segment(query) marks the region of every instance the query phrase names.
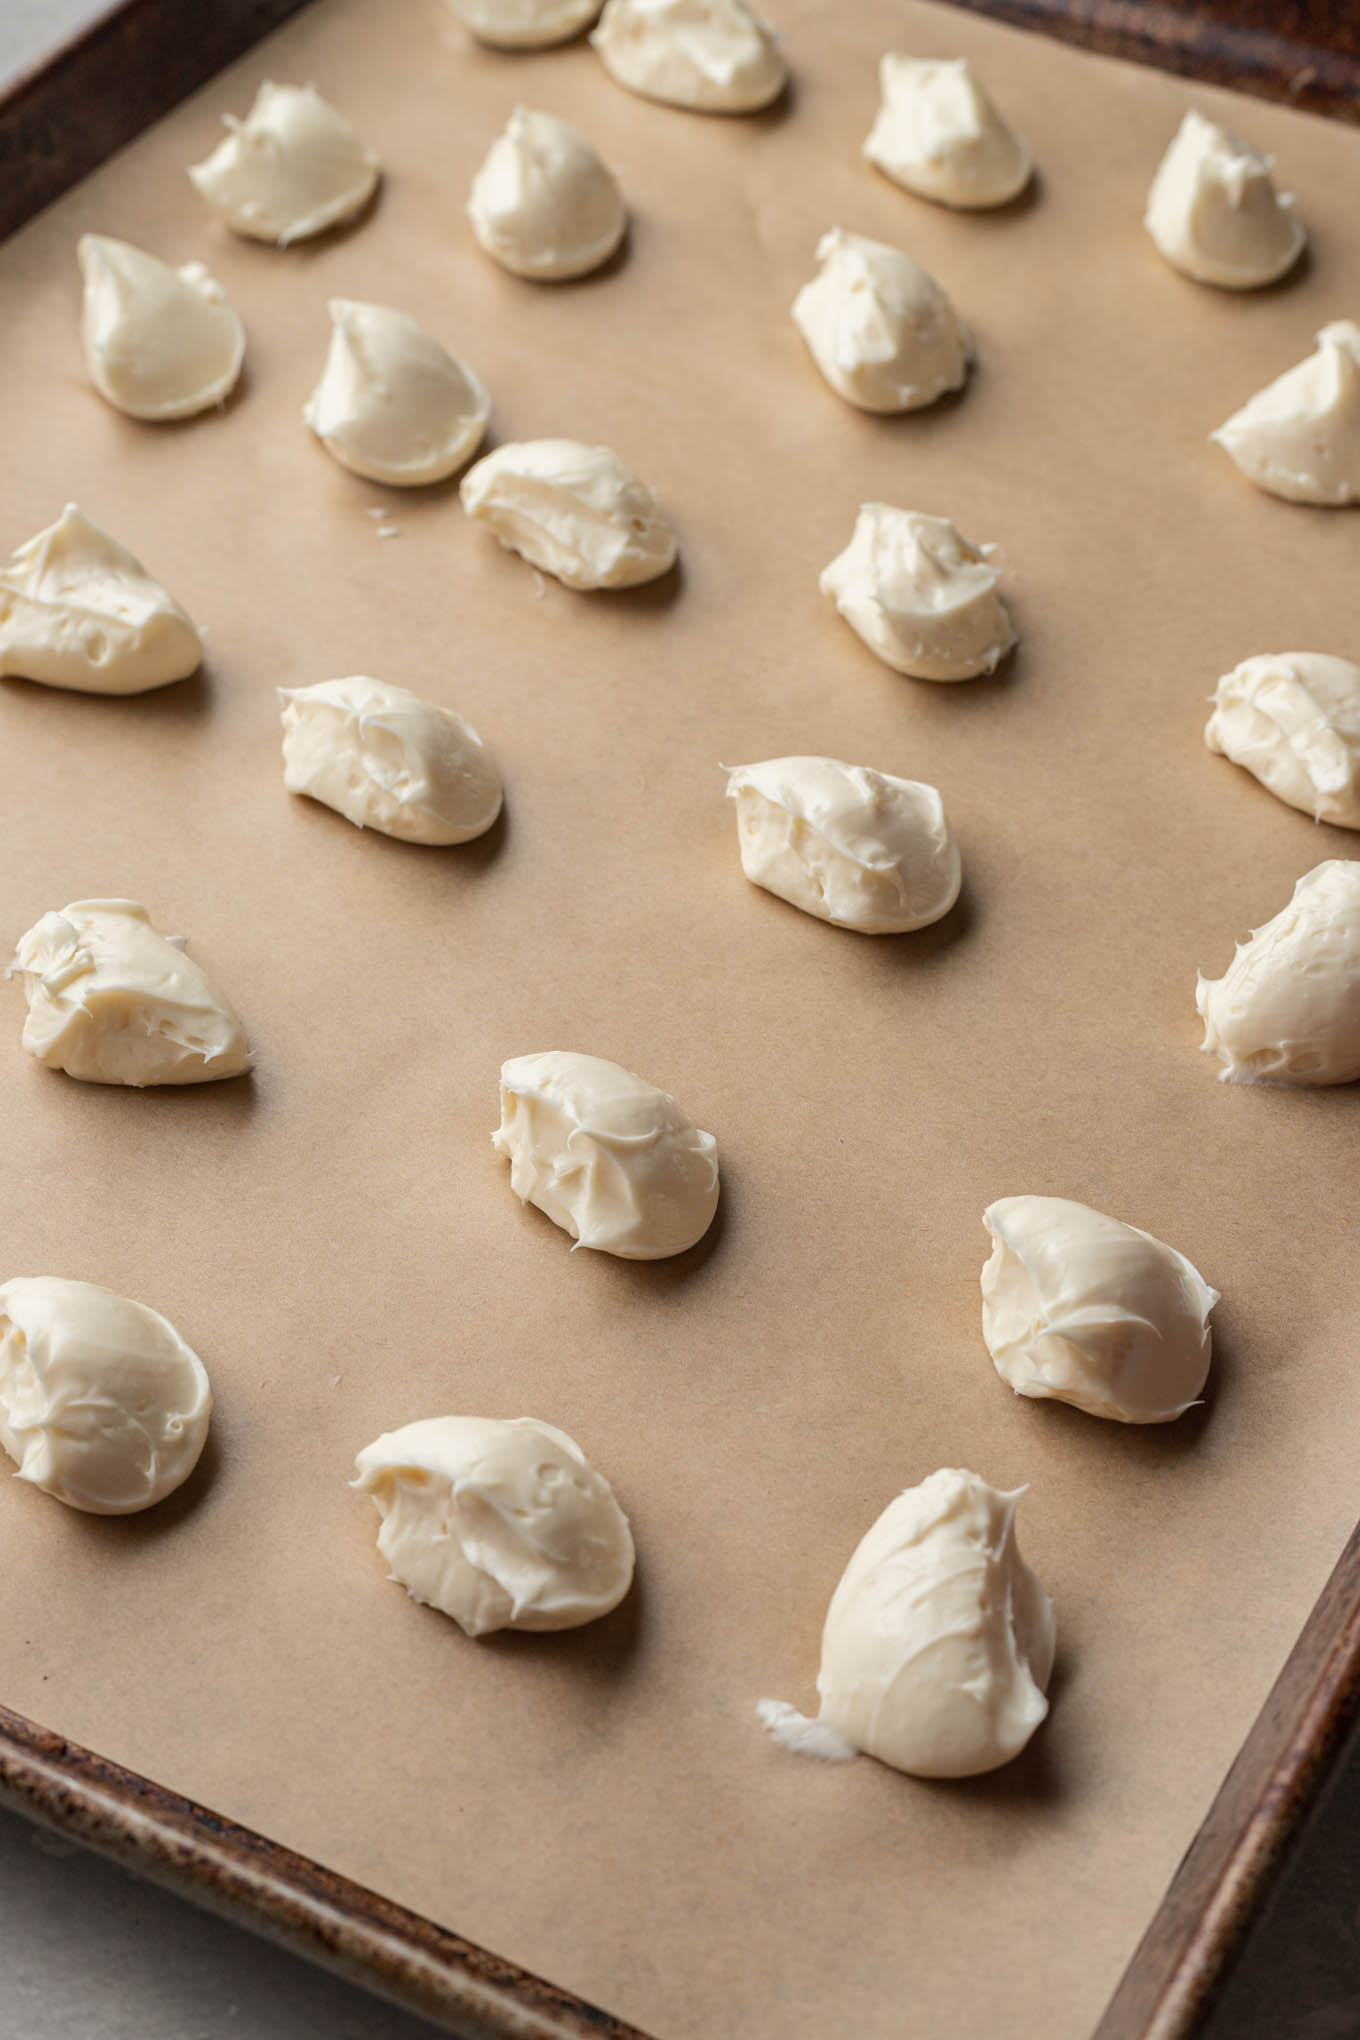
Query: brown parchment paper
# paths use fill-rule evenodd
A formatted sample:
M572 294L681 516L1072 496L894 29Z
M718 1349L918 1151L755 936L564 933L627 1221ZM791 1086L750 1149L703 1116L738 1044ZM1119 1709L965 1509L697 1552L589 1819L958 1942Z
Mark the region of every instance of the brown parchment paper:
M1358 301L1360 136L925 6L783 4L796 80L787 105L753 121L687 117L616 88L585 45L518 59L478 50L434 1L322 0L0 250L4 542L19 543L73 499L130 545L210 630L201 678L124 703L5 684L0 923L6 940L73 897L129 893L222 977L259 1054L251 1081L147 1096L72 1084L22 1057L15 984L1 1081L3 1271L89 1277L165 1310L206 1359L219 1400L203 1476L146 1520L86 1520L13 1482L0 1487L0 1698L674 2039L1078 2035L1089 2028L1245 1732L1360 1506L1354 1276L1359 1095L1228 1089L1199 1051L1193 988L1320 858L1356 852L1202 748L1205 699L1226 667L1261 649L1356 651L1359 516L1282 505L1247 486L1205 434ZM899 1487L957 1463L1018 1486L1023 1547L1056 1598L1061 1639L1051 1718L1021 1762L956 1787L796 1761L759 1732L759 1695L811 1704L822 1613L853 1544ZM680 534L679 575L634 596L572 596L463 520L454 489L384 493L340 471L298 420L325 354L331 294L398 304L470 359L492 387L494 439L560 434L610 442L658 491ZM573 1635L470 1641L384 1580L370 1504L345 1491L354 1451L381 1430L442 1410L541 1415L571 1431L614 1483L638 1535L638 1589L610 1620ZM1085 1198L1176 1243L1223 1292L1207 1409L1142 1433L1012 1398L991 1370L977 1324L984 1203L1022 1189ZM724 1203L710 1239L682 1260L636 1267L584 1252L514 1199L489 1143L501 1059L551 1045L610 1055L671 1090L720 1143ZM743 881L718 763L817 751L937 782L967 861L962 905L919 937L869 940L818 925ZM446 853L395 845L282 792L274 688L363 670L456 704L491 742L508 784L506 822L485 842ZM868 498L941 512L1004 551L1021 650L996 680L936 687L891 675L835 616L816 579ZM80 363L75 238L87 228L209 263L248 323L245 387L223 413L170 429L127 422L93 394ZM897 421L857 415L821 383L787 313L832 222L898 242L944 281L976 336L979 366L961 400ZM278 252L231 238L182 175L265 78L317 81L382 153L388 174L371 218L317 246ZM517 99L576 119L620 170L634 217L626 255L598 279L550 290L505 276L475 248L461 208L472 172ZM1276 157L1312 234L1301 275L1248 299L1201 289L1162 266L1139 224L1150 173L1189 103L1227 114ZM859 161L883 48L973 56L1038 152L1036 195L1000 216L967 218L912 200Z

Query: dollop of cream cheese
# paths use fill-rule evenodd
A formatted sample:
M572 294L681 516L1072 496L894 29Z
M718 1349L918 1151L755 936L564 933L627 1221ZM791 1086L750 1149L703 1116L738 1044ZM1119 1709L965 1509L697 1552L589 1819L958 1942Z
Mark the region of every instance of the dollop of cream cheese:
M922 679L952 682L992 672L1017 641L1011 618L996 592L1000 576L993 547L977 545L962 536L949 520L878 503L861 505L850 544L823 572L818 585L871 650L895 671Z
M164 422L192 416L223 403L239 379L245 351L244 327L222 288L199 261L175 268L129 243L87 233L78 241L77 254L84 284L82 336L86 366L97 391L114 407L139 421Z
M813 916L838 926L870 934L896 934L917 930L940 919L954 905L961 887L961 860L935 787L824 757L792 756L730 770L726 792L735 802L742 869L749 880Z
M823 236L816 250L820 271L796 296L791 314L824 378L839 395L858 408L877 413L900 413L926 407L965 383L970 357L970 339L946 293L924 269L898 248L835 227Z
M1360 861L1327 860L1297 881L1290 904L1236 948L1232 962L1222 979L1197 978L1196 1005L1205 1027L1203 1050L1217 1055L1223 1063L1220 1080L1314 1086L1348 1083L1360 1079Z
M1007 123L966 59L926 62L888 53L880 60L881 107L862 154L901 186L920 196L955 208L982 209L1003 205L1021 193L1031 176L1032 160L1028 145Z
M28 1006L21 1046L36 1059L79 1080L139 1087L198 1082L241 1075L252 1066L242 1023L221 990L183 951L182 943L157 934L143 905L129 900L82 900L43 915L20 939L9 974L19 976Z
M1018 1196L997 1200L983 1214L994 1247L981 1275L983 1336L998 1373L1019 1395L1067 1402L1095 1416L1138 1425L1174 1421L1201 1396L1212 1356L1209 1315L1218 1297L1186 1257L1147 1233L1079 1203L1056 1197Z
M1323 822L1360 830L1360 667L1347 660L1318 653L1296 652L1248 658L1219 680L1205 734L1206 747L1246 769L1281 800Z
M54 1277L17 1277L0 1285L0 1441L18 1466L18 1476L72 1507L99 1515L123 1515L151 1507L176 1490L194 1469L206 1440L213 1400L204 1365L165 1317L148 1307L87 1282Z
M1328 324L1318 333L1316 352L1258 392L1211 437L1257 487L1287 500L1340 508L1360 500L1360 325L1346 319Z
M1277 192L1271 176L1272 159L1226 128L1191 110L1186 114L1156 174L1149 195L1144 223L1160 253L1171 265L1196 281L1229 289L1253 289L1277 280L1292 267L1306 243L1306 234L1293 209L1292 199Z
M419 486L443 480L470 458L481 442L490 413L490 396L478 376L404 313L368 302L334 299L329 302L332 334L322 379L305 404L302 417L336 460L356 475L388 485Z
M833 1596L824 1626L818 1682L819 1715L811 1722L784 1703L762 1700L758 1710L769 1731L799 1753L835 1759L861 1750L896 1769L922 1777L963 1777L990 1771L1018 1756L1049 1711L1045 1695L1055 1657L1056 1629L1052 1601L1019 1553L1014 1530L1015 1508L1024 1490L1002 1493L966 1469L941 1469L891 1502L860 1542Z
M235 232L249 238L282 245L315 236L358 213L375 192L381 169L379 157L360 140L346 120L309 85L299 87L263 82L246 119L223 116L229 133L208 158L187 172L196 188Z
M202 642L198 631L183 609L130 552L69 503L58 520L21 546L0 574L0 676L14 676L89 693L121 695L140 693L189 676L201 662Z
M356 824L408 842L440 846L461 843L486 833L500 813L503 795L499 771L475 730L458 714L406 690L365 676L354 676L281 691L285 788L322 802Z
M598 269L617 249L627 228L627 215L618 182L584 134L560 117L516 106L473 180L467 209L476 238L485 251L510 272L536 281L564 281Z
M355 1488L372 1496L382 1518L377 1545L395 1577L415 1600L442 1611L472 1638L507 1627L544 1632L579 1626L607 1613L625 1597L632 1580L636 1555L629 1525L609 1486L567 1434L539 1420L449 1416L417 1421L380 1437L357 1454Z
M716 1140L693 1124L668 1094L609 1060L578 1053L551 1051L517 1057L503 1064L500 1079L501 1124L491 1138L496 1152L511 1161L511 1188L521 1201L533 1204L582 1246L629 1259L651 1260L681 1253L701 1239L715 1216L720 1191Z
M450 9L479 40L494 47L516 49L548 47L571 39L590 25L600 12L600 0L445 0Z
M614 80L642 96L697 111L721 113L752 112L769 105L784 88L788 75L778 34L742 0L608 0L591 41Z
M653 580L673 566L676 555L675 535L647 486L609 448L558 439L503 444L477 462L460 484L460 498L466 514L487 524L501 544L576 591L627 587Z

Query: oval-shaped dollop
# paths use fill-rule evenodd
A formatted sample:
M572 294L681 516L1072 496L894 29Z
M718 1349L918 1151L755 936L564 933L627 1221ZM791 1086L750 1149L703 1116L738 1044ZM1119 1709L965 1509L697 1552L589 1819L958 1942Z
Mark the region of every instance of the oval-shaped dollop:
M18 1465L18 1476L74 1508L100 1515L122 1515L149 1508L186 1481L202 1453L214 1401L202 1362L166 1318L149 1307L87 1282L54 1277L19 1277L0 1284L0 1442Z
M970 357L970 340L947 295L934 279L905 253L886 244L833 227L817 245L818 275L798 292L791 314L824 378L849 404L876 413L900 413L922 408L965 383Z
M966 59L927 62L887 53L879 63L881 106L862 154L896 182L916 195L959 209L983 209L1002 205L1016 197L1029 181L1033 163L1028 145L1007 123Z
M1210 437L1259 488L1287 500L1338 508L1360 501L1360 324L1337 320L1317 334L1317 351L1261 390Z
M607 0L599 24L590 39L610 74L621 84L640 95L692 110L720 113L754 112L770 104L783 89L788 76L777 33L742 0Z
M333 298L328 307L333 329L322 379L305 404L302 418L338 462L360 477L394 486L419 486L445 479L470 458L482 441L490 411L490 395L476 374L402 312L370 303Z
M1314 1086L1348 1083L1360 1079L1360 861L1327 860L1297 881L1290 904L1236 948L1233 960L1222 979L1197 978L1196 1005L1206 1030L1202 1050L1218 1055L1223 1064L1220 1080Z
M716 1140L693 1124L669 1095L611 1061L579 1053L550 1051L513 1058L502 1066L500 1081L501 1124L491 1138L496 1152L511 1161L511 1188L522 1202L532 1203L581 1245L628 1259L662 1258L683 1252L704 1236L717 1210L719 1183Z
M862 504L849 546L821 574L819 586L869 648L895 671L922 679L955 681L993 672L1017 639L1009 614L995 591L1001 575L991 546L979 546L963 537L949 520L878 503Z
M502 784L495 764L475 730L458 714L408 691L365 676L352 676L279 692L282 708L285 789L317 799L356 824L405 841L430 845L455 845L480 836L495 823L503 802Z
M1246 769L1281 800L1320 821L1360 830L1360 667L1347 660L1318 653L1295 653L1249 657L1218 681L1205 734L1206 747Z
M1277 192L1271 176L1272 159L1232 132L1193 110L1187 112L1159 167L1149 193L1144 224L1159 251L1171 265L1196 281L1228 289L1253 289L1277 280L1292 267L1306 243L1306 234L1293 209L1292 199Z
M935 787L824 757L792 756L731 769L726 792L737 804L738 839L743 870L751 881L811 915L838 926L872 935L912 932L940 919L954 905L961 887L961 861Z
M1212 1356L1209 1314L1219 1297L1184 1255L1148 1234L1080 1203L1056 1197L1015 1196L993 1202L982 1216L994 1246L981 1274L983 1336L998 1373L1019 1395L1067 1402L1095 1416L1138 1425L1174 1421L1201 1396Z
M466 514L488 525L501 544L576 591L628 587L653 580L673 566L676 555L675 535L648 488L609 448L558 439L503 444L477 462L460 484L460 498Z
M376 190L381 168L379 157L360 140L346 120L309 85L297 87L265 81L244 121L224 115L229 133L208 158L187 172L196 188L235 232L245 237L281 245L312 237L358 213Z
M580 277L600 267L617 249L626 230L627 214L617 180L584 134L560 117L516 106L473 181L467 209L476 239L486 252L512 273L537 281L562 281Z
M176 269L126 242L86 233L78 242L77 255L84 283L82 339L87 368L97 391L116 409L141 421L166 422L191 416L221 404L238 381L245 353L244 326L220 286L196 260Z
M517 49L549 47L571 39L589 26L599 15L601 0L445 0L450 9L479 40L496 48Z
M190 617L130 552L68 503L59 519L18 549L8 567L0 570L0 676L14 675L54 686L104 695L134 695L189 676L201 663L202 640Z
M184 952L181 940L166 939L152 928L146 908L133 900L82 900L46 914L21 937L8 974L19 976L28 1008L22 1035L22 1048L44 1064L83 1081L143 1087L230 1078L245 1073L252 1065L241 1021L221 990Z
M383 1519L377 1547L412 1598L449 1616L473 1638L507 1627L543 1632L579 1626L606 1614L624 1598L632 1581L635 1559L629 1524L606 1481L567 1434L534 1418L507 1420L450 1416L417 1421L381 1436L357 1455L355 1488L371 1495Z

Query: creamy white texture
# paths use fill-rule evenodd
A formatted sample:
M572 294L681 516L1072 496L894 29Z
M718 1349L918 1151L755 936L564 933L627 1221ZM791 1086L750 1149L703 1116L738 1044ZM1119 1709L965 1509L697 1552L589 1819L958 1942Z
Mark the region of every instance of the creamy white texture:
M476 731L462 717L407 690L359 675L280 692L286 790L319 800L356 824L411 843L455 845L479 836L494 824L502 805L502 784L496 767Z
M545 1632L578 1626L610 1612L626 1595L634 1572L634 1546L627 1519L606 1482L567 1434L534 1418L507 1420L450 1416L417 1421L381 1436L357 1455L355 1487L371 1495L383 1519L377 1544L393 1575L414 1599L446 1613L472 1638L506 1627Z
M1257 487L1287 500L1340 508L1360 500L1360 325L1346 319L1326 325L1317 336L1317 351L1258 392L1211 437Z
M1297 652L1249 657L1218 681L1211 715L1205 729L1206 747L1242 766L1283 801L1323 822L1360 830L1360 667L1347 660L1318 653Z
M0 676L14 675L54 686L105 695L135 694L187 677L201 663L202 641L190 617L130 552L68 503L59 519L20 547L7 567L0 570Z
M822 573L818 586L835 600L838 611L875 654L896 671L923 679L952 682L992 672L1017 640L1011 619L995 590L1001 577L992 546L979 546L962 536L949 520L878 503L862 504L849 546Z
M961 885L961 860L935 787L825 757L792 756L735 768L729 772L726 794L735 801L742 868L749 880L814 916L838 926L872 934L908 933L940 919L955 904Z
M590 39L610 74L625 87L644 96L693 110L738 113L758 110L774 101L786 83L787 71L777 34L742 0L607 0L600 22Z
M380 305L335 298L328 305L333 330L322 379L305 404L302 418L335 458L353 474L397 487L424 485L444 479L471 457L483 438L490 411L490 396L478 376L405 314Z
M178 943L155 932L144 906L131 900L83 900L46 914L20 938L9 974L19 976L28 1006L22 1037L22 1048L46 1065L80 1080L137 1087L198 1082L241 1075L252 1066L242 1024L224 994Z
M362 142L342 116L309 85L298 87L264 82L245 120L223 116L229 133L207 159L187 172L198 191L239 235L282 245L313 236L358 213L376 189L381 167L377 155Z
M816 277L798 292L791 313L827 383L850 404L875 413L900 413L928 406L966 381L970 354L969 337L945 292L929 274L901 250L836 227L823 235L816 252L820 268Z
M479 40L492 46L510 49L547 47L569 40L590 25L600 12L600 0L445 0L450 9Z
M82 340L86 365L97 391L115 408L136 419L160 423L187 417L221 404L238 381L245 353L245 329L221 287L196 260L174 268L142 250L118 240L85 233L76 246L83 282Z
M583 133L557 116L517 106L478 171L471 188L467 210L476 238L485 251L511 272L538 281L567 281L597 269L615 252L626 230L627 214L617 180Z
M496 1152L511 1161L511 1188L522 1202L532 1203L582 1246L631 1259L654 1259L681 1253L704 1236L715 1214L720 1190L715 1137L697 1128L666 1093L610 1061L579 1053L551 1051L514 1058L502 1066L500 1081L501 1124L491 1138Z
M974 209L998 206L1017 196L1030 179L1032 162L1029 146L1007 123L967 61L922 61L887 53L878 65L882 104L862 154L899 184L916 194L956 208Z
M1064 1401L1097 1416L1134 1424L1173 1422L1201 1396L1211 1358L1210 1312L1219 1298L1185 1256L1148 1234L1080 1203L1056 1197L1018 1196L997 1200L983 1215L994 1248L981 1274L983 1336L999 1375L1020 1395Z
M1232 132L1192 110L1186 114L1156 173L1148 198L1145 225L1159 251L1171 265L1197 281L1229 289L1251 289L1273 282L1293 266L1307 238L1290 199L1277 193L1271 177L1272 159Z
M1290 904L1241 944L1222 979L1197 978L1196 1006L1206 1028L1202 1048L1221 1058L1221 1080L1314 1086L1347 1083L1360 1079L1360 861L1327 860L1297 881Z
M0 1442L18 1465L19 1476L77 1510L117 1516L150 1507L177 1489L194 1469L206 1438L213 1402L206 1370L172 1325L155 1310L90 1283L53 1277L20 1277L0 1284Z
M627 587L652 580L668 570L677 556L674 534L647 486L608 448L559 439L504 444L477 462L460 484L460 498L466 514L487 524L502 545L575 590Z

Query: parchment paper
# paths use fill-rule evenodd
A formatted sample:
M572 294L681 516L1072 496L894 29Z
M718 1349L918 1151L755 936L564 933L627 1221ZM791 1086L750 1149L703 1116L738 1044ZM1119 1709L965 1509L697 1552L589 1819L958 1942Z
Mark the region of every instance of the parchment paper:
M204 1356L219 1398L209 1462L184 1496L143 1521L88 1520L15 1483L0 1489L4 1701L585 1993L664 2037L1077 2036L1089 2028L1236 1750L1358 1511L1354 1259L1359 1093L1232 1090L1199 1053L1193 989L1321 858L1356 852L1202 748L1205 701L1220 671L1258 650L1356 651L1359 517L1283 505L1251 489L1204 435L1356 303L1360 135L917 5L783 5L796 81L788 105L754 121L687 117L616 88L586 46L520 59L477 50L437 4L322 0L0 250L4 542L19 543L73 499L134 549L211 632L203 677L126 703L5 684L0 923L7 940L73 897L129 893L222 977L259 1053L252 1081L149 1095L72 1084L20 1055L20 990L8 987L2 1271L101 1281L163 1309ZM1021 1543L1058 1603L1061 1642L1051 1718L1021 1762L955 1787L795 1760L760 1733L760 1694L811 1704L824 1606L855 1541L894 1493L944 1463L1029 1487ZM389 496L336 468L298 421L325 354L332 293L400 305L471 360L493 389L495 439L561 434L611 443L657 489L681 536L678 579L631 596L571 596L463 520L453 488ZM617 1487L641 1551L638 1590L612 1619L575 1635L472 1642L384 1579L370 1504L345 1490L355 1450L381 1430L442 1410L540 1415L570 1430ZM1143 1433L1012 1398L991 1370L977 1323L985 1203L1024 1189L1084 1198L1173 1242L1223 1291L1207 1409ZM671 1090L721 1144L723 1212L708 1242L678 1261L636 1267L582 1251L514 1197L489 1144L502 1058L553 1045L610 1055ZM938 783L967 861L958 912L919 937L867 940L817 924L745 883L718 763L819 751ZM282 792L274 688L362 670L430 694L470 716L504 767L508 818L484 843L442 854L393 844ZM867 498L940 512L1004 550L1021 651L995 681L940 687L891 675L837 618L815 583ZM246 386L222 414L170 429L127 422L93 394L80 363L75 238L87 228L209 263L248 323ZM821 383L787 314L831 223L898 242L942 279L977 337L979 365L963 398L898 422L855 414ZM232 239L182 176L267 77L318 82L387 163L374 215L320 245L281 252ZM576 119L620 170L634 217L626 256L597 280L550 290L505 276L475 248L461 208L472 172L517 99ZM1200 288L1164 268L1139 224L1147 183L1184 107L1223 112L1276 157L1313 237L1299 278L1246 300ZM955 216L903 194L859 161L886 47L974 57L1039 156L1037 195L997 217Z

